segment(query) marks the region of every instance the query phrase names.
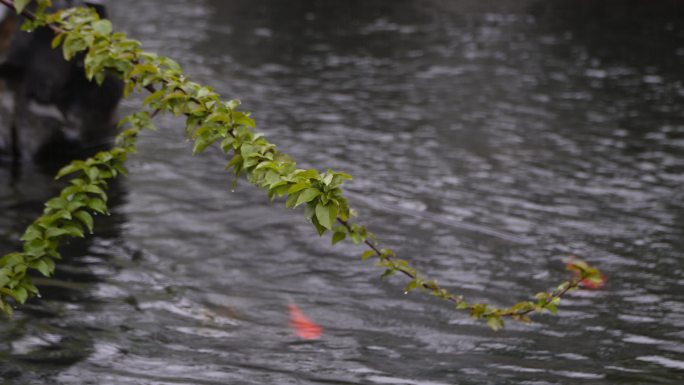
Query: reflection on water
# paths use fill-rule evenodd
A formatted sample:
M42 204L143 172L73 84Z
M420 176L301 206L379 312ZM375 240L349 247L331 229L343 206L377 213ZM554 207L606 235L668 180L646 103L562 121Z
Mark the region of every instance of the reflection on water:
M355 250L329 247L327 240L318 240L298 213L286 212L244 182L233 193L219 153L193 158L178 121L161 118L159 134L144 137L125 184L127 196L89 242L70 246L71 260L59 265L60 278L43 286L46 294L0 327L0 372L8 383L189 384L262 383L469 384L680 383L684 376L684 277L682 273L684 216L684 83L684 27L677 2L507 1L503 0L447 2L429 0L320 2L312 1L135 1L112 2L113 21L149 47L178 59L195 80L211 84L226 97L240 97L270 139L306 166L330 167L354 174L349 198L382 239L441 282L474 297L505 305L564 278L562 258L572 253L591 259L609 276L609 285L600 291L578 293L565 300L559 317L538 317L532 326L512 325L498 334L424 295L401 295L402 278L379 281L377 270L355 259ZM11 250L20 231L40 209L47 183L36 176L16 190L1 184L0 249ZM288 330L287 297L292 299L327 332L319 342L301 342Z

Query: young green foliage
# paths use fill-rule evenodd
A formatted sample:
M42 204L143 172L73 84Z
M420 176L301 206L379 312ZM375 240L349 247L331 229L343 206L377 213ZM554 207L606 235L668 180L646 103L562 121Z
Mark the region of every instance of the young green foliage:
M32 283L28 272L32 269L45 276L51 276L55 269L55 261L61 258L57 249L61 242L71 237L83 238L86 232L92 233L94 226L94 217L100 215L108 215L106 192L109 180L126 173L124 164L129 154L136 153L136 139L141 130L153 128L150 116L147 112L138 112L122 119L121 123L130 126L117 137L116 144L111 150L100 152L94 156L83 161L74 161L62 168L57 174L56 179L70 177L68 185L62 189L59 195L47 201L42 215L29 226L21 237L23 244L22 251L8 254L0 258L0 310L8 314L12 312L10 298L17 303L23 304L30 296L38 294L38 290Z

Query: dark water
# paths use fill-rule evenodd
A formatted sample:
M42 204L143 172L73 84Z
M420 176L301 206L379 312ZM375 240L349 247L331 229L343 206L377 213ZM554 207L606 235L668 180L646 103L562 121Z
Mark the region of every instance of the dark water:
M98 236L68 246L56 280L41 281L43 296L0 325L0 374L6 384L682 384L684 368L684 7L677 1L312 1L111 1L114 24L143 41L147 48L177 58L195 80L212 85L227 97L240 97L269 138L306 167L341 169L356 176L348 188L350 200L382 240L444 284L479 299L507 305L564 279L562 259L573 253L593 261L610 279L604 290L578 293L563 301L560 316L538 316L530 327L512 324L498 334L422 294L403 295L400 276L381 283L377 269L356 259L357 249L328 246L328 240L316 237L299 212L289 212L244 182L233 193L219 153L192 157L178 120L159 119L160 132L143 137L140 154L131 161L132 174L115 189L114 215L97 221ZM0 185L0 253L17 247L16 239L51 193L50 177L28 168L16 186ZM287 324L288 296L326 330L321 340L304 343L291 334ZM0 168L0 179L9 180L9 171Z

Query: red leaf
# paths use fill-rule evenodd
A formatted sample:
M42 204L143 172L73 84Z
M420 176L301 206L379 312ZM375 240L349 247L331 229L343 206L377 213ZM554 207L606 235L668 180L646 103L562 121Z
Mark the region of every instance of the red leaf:
M596 273L587 278L583 279L579 282L579 286L587 289L594 290L601 289L606 283L607 277L594 269L590 269ZM584 261L574 256L572 256L565 261L566 265L566 269L571 271L575 274L575 278L580 277L584 272L590 268Z
M579 285L587 289L595 290L600 289L604 286L607 280L606 276L602 274L601 273L599 278L589 279L591 278L583 279L583 280L579 282Z

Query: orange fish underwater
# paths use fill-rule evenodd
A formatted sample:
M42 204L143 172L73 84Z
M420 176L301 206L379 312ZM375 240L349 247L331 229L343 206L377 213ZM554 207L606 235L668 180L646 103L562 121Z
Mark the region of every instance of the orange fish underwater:
M288 308L289 306L289 323L295 334L302 339L308 339L308 340L321 338L322 332L322 328L307 317L297 306L293 301L289 301Z

